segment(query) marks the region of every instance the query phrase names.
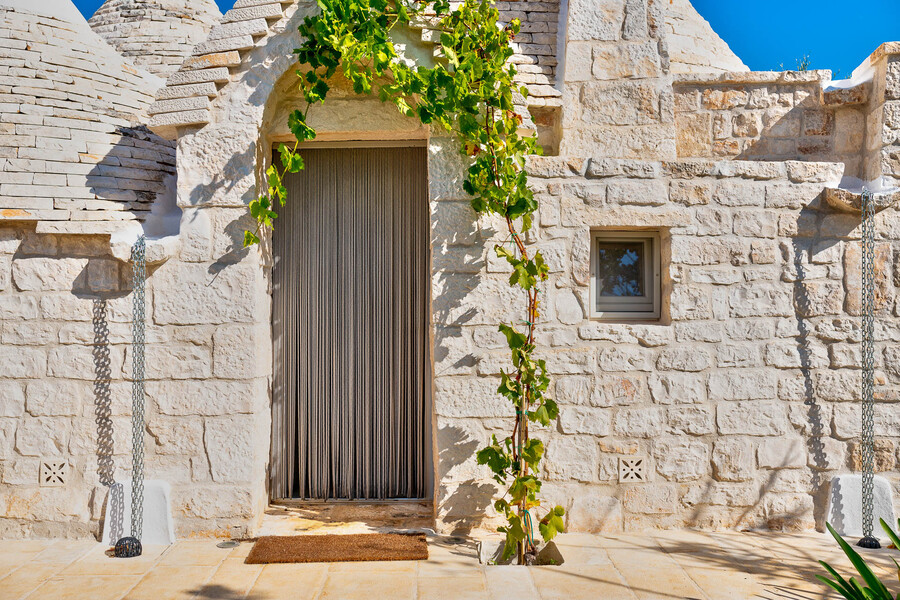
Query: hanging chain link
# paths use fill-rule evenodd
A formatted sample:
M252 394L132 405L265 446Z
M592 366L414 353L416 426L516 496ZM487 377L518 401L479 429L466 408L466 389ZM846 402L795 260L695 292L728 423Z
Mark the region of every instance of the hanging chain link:
M143 516L144 482L143 464L144 460L144 387L145 365L144 349L145 335L145 295L146 265L145 254L146 244L145 237L141 236L134 245L132 249L133 283L133 334L132 363L133 369L132 402L133 464L132 472L131 535L139 540L142 535Z
M862 344L862 419L861 436L863 533L865 537L873 537L873 490L874 468L874 314L875 292L874 263L874 205L871 192L863 189L862 198L861 285Z

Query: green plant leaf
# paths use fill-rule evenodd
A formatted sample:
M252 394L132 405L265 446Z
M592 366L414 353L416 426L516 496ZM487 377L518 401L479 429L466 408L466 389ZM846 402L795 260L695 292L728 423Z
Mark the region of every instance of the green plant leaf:
M874 574L859 554L838 534L829 523L826 523L828 530L836 540L863 580L876 596L876 598L891 598L890 594L887 589ZM854 582L852 577L850 582L852 586Z

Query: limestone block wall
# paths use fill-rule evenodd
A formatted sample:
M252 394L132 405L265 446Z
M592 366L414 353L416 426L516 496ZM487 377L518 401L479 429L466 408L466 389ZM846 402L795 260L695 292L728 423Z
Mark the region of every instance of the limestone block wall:
M828 72L787 72L729 73L711 78L703 75L686 75L677 77L674 86L678 157L719 157L746 160L798 160L842 162L845 166L845 174L860 177L863 170L867 115L870 84L862 84L852 89L823 92L822 83L830 79Z
M698 13L689 0L669 0L665 5L666 40L670 57L671 69L673 73L700 73L745 71L749 70L738 57L712 28L708 22Z
M0 537L85 537L99 534L109 484L128 476L131 468L131 338L132 305L130 267L110 256L108 236L37 235L32 228L0 227L0 410ZM147 378L146 477L167 480L173 488L173 509L177 535L227 535L249 531L259 519L264 503L262 488L268 446L267 407L269 338L262 316L268 306L253 295L257 283L250 258L239 266L215 259L213 253L233 244L223 224L201 241L196 234L181 259L150 269L147 293ZM68 462L68 478L63 486L49 487L39 484L40 463L47 460Z
M654 160L675 158L674 114L668 56L664 42L664 6L659 0L571 0L568 5L564 64L561 156L597 156Z
M821 190L841 177L842 165L830 163L722 161L644 162L600 158L535 158L529 167L541 202L539 224L531 237L551 265L552 276L544 290L538 340L554 379L561 415L554 429L535 433L546 442L545 496L567 507L570 530L612 531L678 527L725 528L735 527L800 528L822 525L830 477L859 467L859 219L822 206ZM453 263L442 258L441 287L435 292L437 445L439 453L438 519L443 529L461 531L494 519L490 501L495 486L470 455L493 433L506 433L513 415L495 391L508 354L494 323L517 320L518 297L507 290L503 263L493 258L492 244L503 242L502 228L482 222L442 252L470 258ZM590 233L593 228L659 230L664 238L663 319L654 323L605 322L587 319ZM876 350L880 399L876 413L877 469L897 487L900 432L897 419L900 325L897 314L899 212L893 208L877 215L878 317ZM622 457L644 457L649 465L647 483L619 483L617 468ZM465 210L439 204L437 219Z
M866 140L866 159L864 167L865 180L871 180L883 175L900 184L900 42L890 42L880 46L858 70L867 70L873 73L873 98L867 107L866 122L867 129Z

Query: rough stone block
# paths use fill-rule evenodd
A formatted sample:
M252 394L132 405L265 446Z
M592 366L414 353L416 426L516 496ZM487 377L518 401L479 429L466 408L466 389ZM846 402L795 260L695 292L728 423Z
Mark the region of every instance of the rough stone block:
M711 407L703 406L679 406L670 408L667 413L667 420L669 427L669 433L678 434L685 434L699 436L714 433L715 429L713 410Z
M716 441L714 445L712 455L713 475L717 481L737 482L750 480L753 478L754 464L753 450L751 442L744 438L730 438L726 437Z
M790 426L784 405L778 402L757 400L756 401L720 402L717 407L717 425L719 433L724 435L739 434L758 436L780 436L787 432Z
M0 377L17 378L40 378L46 374L47 357L44 350L40 348L6 346L0 346L0 364L2 368L0 372Z
M685 347L679 347L677 348L668 348L661 351L656 362L657 369L664 371L672 370L692 372L701 371L711 366L712 360L710 356L706 351L699 348Z
M175 325L237 323L256 321L261 315L263 302L257 300L262 284L262 273L257 266L246 260L234 265L230 265L214 276L210 274L206 265L182 263L162 266L154 276L159 278L153 284L161 289L180 290L174 294L153 294L153 317L155 323Z
M23 415L25 406L25 396L22 384L18 381L0 380L0 417L19 417Z
M77 290L87 287L87 269L88 259L64 258L21 258L14 261L12 270L14 282L18 290L31 291Z
M600 436L608 436L612 430L612 421L610 411L602 408L578 407L561 407L559 418L559 428L562 433L571 434L588 434Z
M696 480L708 474L710 462L710 449L706 442L696 440L680 438L663 438L654 441L653 450L653 455L656 465L656 471L667 480L683 482Z
M806 466L808 450L807 445L802 439L782 438L768 438L760 441L757 450L757 460L759 467L768 469L801 468Z
M652 438L661 434L665 426L665 414L664 409L656 407L637 407L633 408L619 409L615 419L615 434L625 437Z
M262 428L258 426L259 419L252 415L235 415L224 417L214 417L206 419L204 435L204 444L210 464L213 481L227 483L237 483L251 481L257 472L258 465L262 462L261 456L268 444Z
M648 380L649 388L653 401L659 404L692 404L705 402L706 397L706 378L703 374L683 373L671 373L659 374L653 373Z
M67 420L45 417L23 419L18 426L15 439L15 449L22 456L65 456L67 451L67 442L69 434L69 428L65 426Z
M599 451L596 440L589 436L556 436L545 442L546 449L544 467L548 480L593 482L598 480Z

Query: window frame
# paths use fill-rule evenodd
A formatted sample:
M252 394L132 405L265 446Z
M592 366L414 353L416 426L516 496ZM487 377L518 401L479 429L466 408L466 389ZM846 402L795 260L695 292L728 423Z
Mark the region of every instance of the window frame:
M659 231L641 230L591 230L591 258L590 297L591 319L603 320L655 321L661 318L661 236ZM598 286L599 251L598 246L602 242L644 243L645 279L644 284L645 294L642 298L624 297L613 299L607 299L600 296Z

